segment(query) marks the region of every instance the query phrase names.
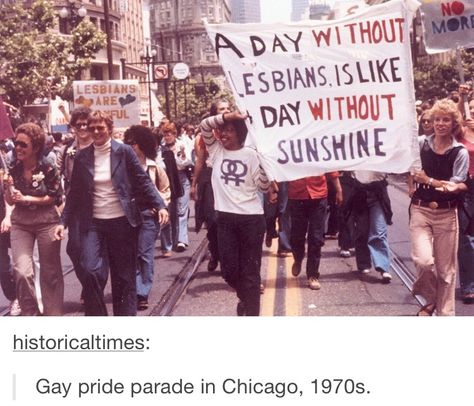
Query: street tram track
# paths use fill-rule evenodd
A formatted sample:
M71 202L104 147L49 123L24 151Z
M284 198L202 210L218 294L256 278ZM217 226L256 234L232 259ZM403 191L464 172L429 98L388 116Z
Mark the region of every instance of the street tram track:
M150 313L150 316L171 316L174 308L179 301L193 277L202 261L205 259L208 249L207 239L204 238L194 253L177 276L174 281L162 297L158 304L154 307Z
M390 267L398 276L411 293L413 289L413 284L416 278L416 277L393 250L390 249L391 259L391 263ZM425 303L423 299L418 296L413 296L422 307Z

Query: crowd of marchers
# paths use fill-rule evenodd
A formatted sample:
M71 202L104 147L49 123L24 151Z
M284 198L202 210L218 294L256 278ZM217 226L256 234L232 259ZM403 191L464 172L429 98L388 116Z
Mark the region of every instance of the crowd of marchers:
M2 142L1 181L0 277L3 294L11 301L10 315L63 315L64 284L59 248L67 230L67 252L81 286L77 296L87 316L107 316L104 290L110 276L113 315L133 316L147 308L157 263L188 248L190 198L195 200L196 232L205 225L209 250L208 271L213 272L219 268L222 276L237 295L237 315L258 316L264 285L261 276L262 246L272 247L273 239L278 239L277 256L293 256L292 276L299 277L304 267L308 289L321 290L320 261L325 239L338 239L340 257L349 258L354 255L358 273L378 272L381 283L388 284L392 281L388 228L393 220L386 173L367 171L336 171L286 182L275 182L264 172L261 153L245 144L248 116L232 108L228 100L216 99L197 127L163 119L156 128L134 125L122 132L115 131L113 120L104 112L79 106L68 117L70 132L68 138L59 134L47 135L41 126L30 121L15 127L15 139ZM454 316L456 278L459 273L462 298L467 304L474 301L474 164L474 102L471 88L464 85L449 98L415 103L419 119L420 160L414 163L408 176L410 211L409 227L412 244L412 258L418 272L412 294L423 297L425 303L416 315ZM154 261L157 243L161 252L160 261Z

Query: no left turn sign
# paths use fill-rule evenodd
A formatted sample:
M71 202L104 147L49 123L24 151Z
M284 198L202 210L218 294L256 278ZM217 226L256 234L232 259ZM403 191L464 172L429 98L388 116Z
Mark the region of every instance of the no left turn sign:
M158 64L154 66L154 78L155 80L159 80L168 79L169 76L168 67L166 64Z

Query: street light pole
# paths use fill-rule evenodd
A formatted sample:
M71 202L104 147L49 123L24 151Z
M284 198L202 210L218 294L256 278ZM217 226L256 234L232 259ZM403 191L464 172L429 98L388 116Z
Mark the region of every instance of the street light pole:
M145 63L147 70L148 98L149 96L149 126L152 127L153 123L152 109L151 88L151 83L153 82L152 77L152 72L150 72L150 68L153 68L156 58L157 52L155 49L151 49L147 44L144 51L139 52L140 59Z
M164 82L165 94L166 110L167 118L171 120L170 112L169 91L168 81L167 78ZM164 40L162 31L160 31L161 51L161 55L162 61L166 63L166 57Z
M71 24L72 29L76 28L77 26L83 19L87 15L87 11L81 1L76 5L76 0L68 0L68 8L64 7L59 11L59 17L64 21L69 20ZM64 32L67 33L69 32Z
M110 29L110 25L109 4L109 0L103 0L104 15L105 25L105 29L107 40L107 56L108 74L109 80L114 79L113 74L113 62L112 45L112 41Z

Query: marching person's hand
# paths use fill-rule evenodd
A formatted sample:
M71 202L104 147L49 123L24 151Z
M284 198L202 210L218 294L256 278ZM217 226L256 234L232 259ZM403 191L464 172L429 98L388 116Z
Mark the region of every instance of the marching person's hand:
M413 174L414 181L420 184L428 184L430 178L428 177L424 171L425 170L418 170L420 171L415 171L414 176Z
M10 189L9 185L10 186L13 186L14 184L13 178L8 174L3 174L2 183L3 181L3 186L6 191L9 191Z
M277 203L278 199L278 195L271 187L268 192L268 199L269 203Z
M469 118L465 120L463 124L464 124L465 127L473 131L474 131L474 118Z
M10 231L11 227L11 222L9 214L8 216L5 216L0 225L0 233L6 233Z
M466 84L461 84L459 87L458 92L462 95L468 95L470 90L470 86Z
M63 225L57 225L54 231L54 236L55 240L59 241L64 239L64 229L65 229Z
M27 195L23 195L20 191L15 189L12 193L11 196L13 202L16 203L24 203L24 204L28 203L28 199Z
M167 224L169 220L169 213L167 209L160 209L158 212L158 221L161 226L162 224L162 226Z
M441 180L442 186L436 188L437 191L447 193L457 193L468 190L467 189L467 187L465 183L456 183L451 181L447 181Z

